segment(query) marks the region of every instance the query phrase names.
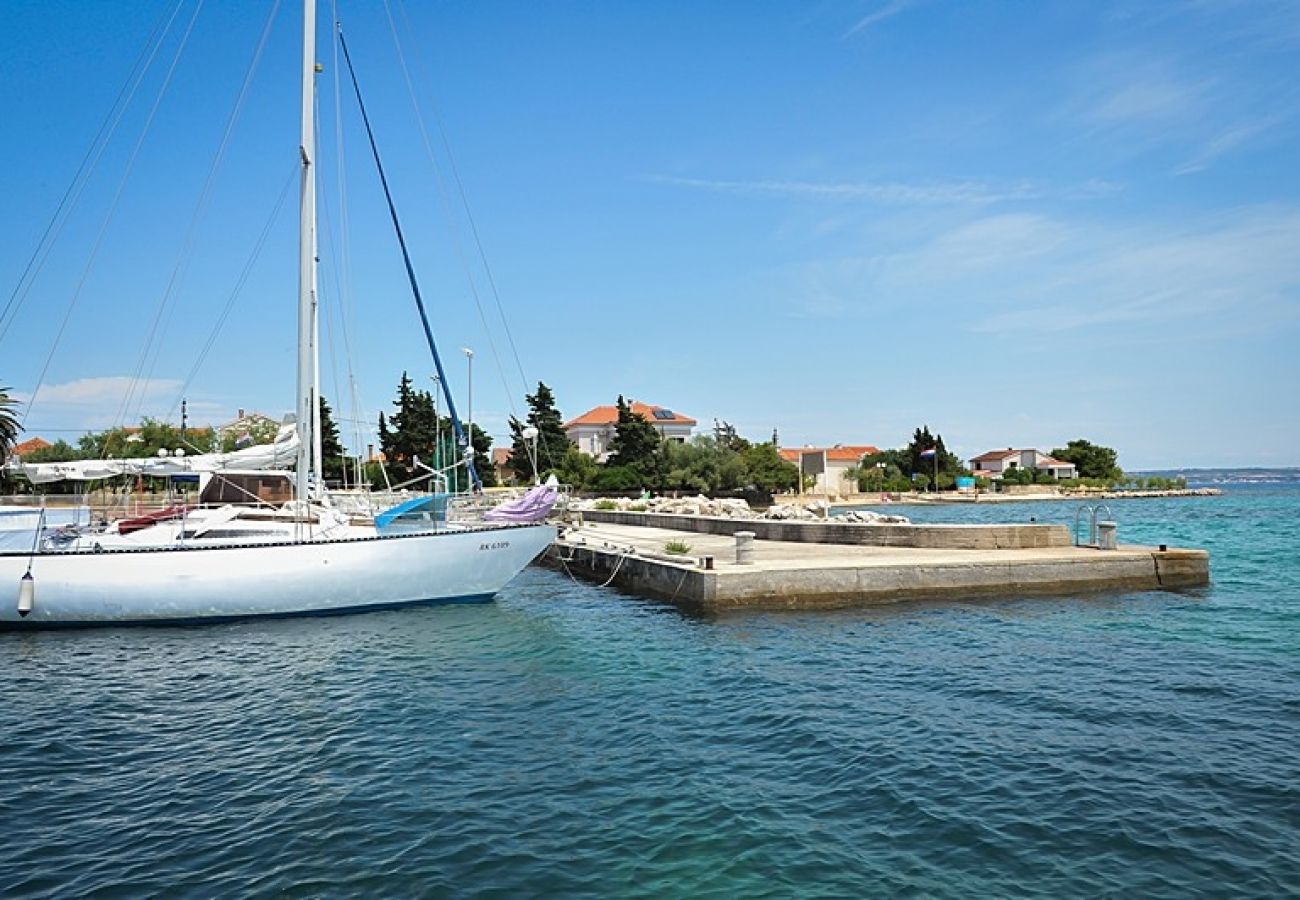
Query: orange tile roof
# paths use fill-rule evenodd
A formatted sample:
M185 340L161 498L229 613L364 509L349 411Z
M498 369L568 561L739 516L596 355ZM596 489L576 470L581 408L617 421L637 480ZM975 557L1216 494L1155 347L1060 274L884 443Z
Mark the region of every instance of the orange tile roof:
M26 441L16 445L13 449L13 454L20 457L38 450L48 448L51 444L39 437L34 437Z
M863 456L879 454L879 449L871 445L843 445L827 449L827 460L858 462Z
M803 453L812 452L824 452L828 461L857 463L864 456L875 455L880 452L877 447L870 445L838 445L828 448L813 447L795 448L782 448L778 451L782 458L792 462L797 462Z
M697 420L674 412L671 419L656 417L655 411L672 412L663 407L632 401L629 405L633 413L639 414L652 424L697 425ZM596 407L564 424L565 429L580 425L611 425L617 422L618 412L616 405L605 405Z

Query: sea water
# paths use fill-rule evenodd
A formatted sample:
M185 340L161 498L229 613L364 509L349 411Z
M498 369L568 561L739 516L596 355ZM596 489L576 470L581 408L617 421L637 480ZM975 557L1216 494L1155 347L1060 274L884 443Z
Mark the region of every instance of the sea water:
M1214 582L1205 590L911 604L827 613L739 614L704 619L544 569L529 569L492 604L180 629L120 629L0 635L0 896L521 896L1280 896L1300 893L1300 483L1226 484L1224 496L1110 502L1122 541L1209 548ZM900 508L916 521L1074 522L1075 503L1022 503L1001 506Z

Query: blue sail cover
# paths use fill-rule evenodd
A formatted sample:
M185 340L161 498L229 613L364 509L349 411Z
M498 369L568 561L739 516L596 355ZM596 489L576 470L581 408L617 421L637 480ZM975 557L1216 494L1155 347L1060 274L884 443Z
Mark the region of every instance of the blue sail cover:
M447 499L451 495L444 493L437 493L411 499L388 509L375 516L375 526L377 531L382 532L402 527L419 526L427 526L446 522Z

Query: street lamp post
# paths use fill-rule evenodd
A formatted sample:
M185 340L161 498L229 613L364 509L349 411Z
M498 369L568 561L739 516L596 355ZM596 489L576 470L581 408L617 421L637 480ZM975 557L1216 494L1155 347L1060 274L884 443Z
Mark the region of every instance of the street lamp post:
M527 445L531 446L530 462L534 470L534 484L540 484L539 460L538 456L537 443L539 435L539 430L530 424L521 431L521 435Z

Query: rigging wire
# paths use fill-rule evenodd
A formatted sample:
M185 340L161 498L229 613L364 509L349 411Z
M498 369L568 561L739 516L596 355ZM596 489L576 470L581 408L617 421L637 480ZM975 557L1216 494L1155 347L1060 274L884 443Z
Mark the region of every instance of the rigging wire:
M87 259L79 281L71 298L20 422L23 426L45 382L46 376L90 273L109 226L113 219L125 188L153 121L170 84L205 0L198 0L174 55L125 168L108 211L102 223Z
M530 386L501 299L492 268L489 262L447 134L438 111L437 104L430 100L429 104L466 219L520 379L523 392L527 394ZM408 89L411 95L422 137L436 175L439 171L415 97L411 79L389 7L389 0L384 0L385 10ZM407 31L412 31L412 25L402 0L395 0ZM500 373L500 363L480 304L479 313L489 337L489 344ZM540 449L554 465L557 461L547 444L543 434L539 434ZM510 389L506 387L512 415L516 421L521 421L517 415ZM478 306L479 299L471 278L471 290ZM440 176L438 179L440 194L444 192ZM503 385L506 379L501 371ZM456 242L458 254L461 246Z
M125 423L127 410L134 396L136 402L135 413L131 418L139 418L146 392L145 387L153 375L164 341L167 323L175 306L174 301L188 268L198 227L207 209L214 185L241 114L280 5L280 0L273 1L252 59L247 69L234 105L228 117L220 143L211 163L187 228L181 248L148 333L130 384L117 413L119 423Z
M347 186L345 145L343 127L343 91L340 81L339 42L331 42L332 54L332 76L334 91L334 128L338 198L339 236L338 252L341 260L335 264L341 267L335 274L336 280L342 280L339 289L339 313L342 324L349 388L349 411L355 421L362 413L350 339L352 332L353 310L351 238ZM363 441L361 428L354 422L352 435L359 460ZM331 21L339 22L337 0L331 0ZM356 477L357 484L362 483L361 470L358 462Z
M327 302L328 296L323 283L318 285L317 299L319 308L324 309L324 321L331 379L337 404L339 401L340 393L338 369L338 355L336 351L334 337L335 333L334 312L333 305ZM336 300L341 292L339 286L337 254L332 234L332 223L326 198L323 192L318 192L319 208L325 227L318 230L318 234L323 232L329 257L333 263L329 270L334 284ZM346 330L340 323L339 330L343 332L343 341L347 342ZM337 428L338 415L337 410L334 414L335 425ZM319 129L317 129L317 146L320 144ZM315 170L319 175L319 167Z
M475 490L482 491L482 483L474 463L474 451L470 439L466 437L460 421L431 328L400 223L382 164L343 32L340 24L336 23L338 37L370 145L401 251L408 278L424 331L447 402L457 446L465 453L465 462Z
M506 379L505 374L472 270L457 233L446 186L426 128L405 56L388 1L384 0L385 12L397 57L400 65L427 156L433 169L439 197L447 221L453 247L463 270L481 322L497 372L500 377L512 415L518 418L512 391ZM445 148L447 143L443 133Z
M117 128L186 0L178 0L169 18L165 9L143 46L113 103L92 140L4 306L0 313L0 343L4 339L77 205L81 195L98 165L100 159L116 133Z
M183 383L172 406L168 411L167 418L171 418L180 402L199 373L230 315L236 301L241 294L276 222L300 170L300 163L295 159L274 206L263 227L246 262L243 267L230 294Z

